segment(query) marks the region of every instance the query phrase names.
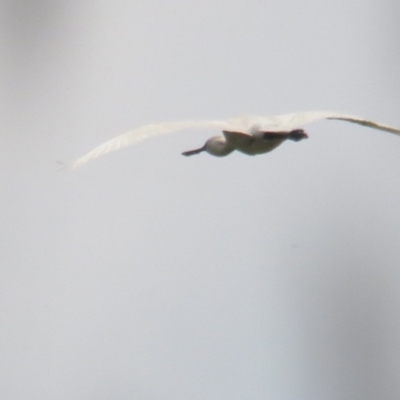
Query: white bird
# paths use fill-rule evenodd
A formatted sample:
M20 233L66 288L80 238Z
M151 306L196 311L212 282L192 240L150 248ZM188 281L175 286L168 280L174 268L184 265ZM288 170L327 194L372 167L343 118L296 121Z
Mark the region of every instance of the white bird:
M187 129L217 129L222 130L223 136L213 136L200 148L181 153L186 156L205 152L218 157L226 156L235 150L250 155L254 155L266 153L276 148L286 140L299 141L309 137L300 127L309 123L325 119L346 121L388 132L400 135L400 129L392 127L362 118L334 112L301 112L269 117L245 116L223 121L191 121L169 122L146 125L116 137L98 146L82 157L68 165L70 170L77 169L89 161L103 155L137 143L153 136L175 132Z

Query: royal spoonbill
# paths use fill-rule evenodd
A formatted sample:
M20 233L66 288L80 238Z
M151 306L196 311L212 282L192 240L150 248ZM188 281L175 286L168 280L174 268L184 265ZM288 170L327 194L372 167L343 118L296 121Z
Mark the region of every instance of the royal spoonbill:
M266 153L274 149L287 140L300 141L309 137L301 127L306 124L324 119L345 121L400 135L400 129L392 127L362 118L334 112L320 112L302 112L268 117L250 116L239 117L223 121L191 121L169 122L146 125L116 137L98 146L82 157L68 165L70 170L77 169L87 162L107 153L118 150L139 142L153 136L175 132L187 129L215 129L222 130L223 136L216 136L209 138L202 147L181 153L186 156L191 156L202 152L206 152L214 156L221 157L226 156L236 150L249 155L254 155Z

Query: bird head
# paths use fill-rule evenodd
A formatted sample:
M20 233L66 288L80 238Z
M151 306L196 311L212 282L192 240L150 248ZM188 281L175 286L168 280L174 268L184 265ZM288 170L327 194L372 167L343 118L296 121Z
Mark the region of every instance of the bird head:
M231 153L234 149L231 145L229 145L224 137L220 136L216 136L207 140L207 141L205 145L205 151L212 155L219 157L222 157L227 155Z

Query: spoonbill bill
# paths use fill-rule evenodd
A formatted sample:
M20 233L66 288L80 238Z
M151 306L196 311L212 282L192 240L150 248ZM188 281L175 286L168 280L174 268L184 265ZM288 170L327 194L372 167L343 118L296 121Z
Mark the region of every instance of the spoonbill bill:
M340 113L315 111L317 112L301 112L268 117L256 116L244 116L222 121L188 121L168 122L146 125L116 137L96 147L82 157L69 164L69 169L73 170L100 156L140 142L153 136L191 129L214 129L222 131L223 136L213 136L200 148L183 152L183 156L190 156L205 152L217 157L224 157L236 150L248 155L255 155L269 152L277 147L287 140L298 141L308 138L307 134L301 127L309 123L321 120L341 120L400 135L400 129L392 127L366 119Z

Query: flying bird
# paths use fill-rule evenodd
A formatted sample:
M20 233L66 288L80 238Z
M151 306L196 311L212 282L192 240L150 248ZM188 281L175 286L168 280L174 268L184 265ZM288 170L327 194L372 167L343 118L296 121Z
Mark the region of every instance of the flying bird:
M400 129L362 118L334 112L320 112L301 112L268 117L256 116L244 116L222 121L188 121L168 122L146 125L116 137L98 146L82 157L69 164L69 170L77 169L89 161L103 155L140 142L153 136L191 129L217 129L223 132L223 136L213 136L200 148L183 152L183 156L190 156L205 152L218 157L224 157L236 150L248 155L255 155L269 152L277 147L287 140L298 141L308 138L307 134L301 127L309 123L325 119L332 120L341 120L400 135Z

